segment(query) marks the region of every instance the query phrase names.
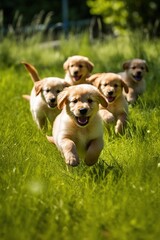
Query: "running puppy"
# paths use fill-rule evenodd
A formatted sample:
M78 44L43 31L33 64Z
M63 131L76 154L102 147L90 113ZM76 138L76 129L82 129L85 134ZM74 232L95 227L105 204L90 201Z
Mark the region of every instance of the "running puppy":
M53 127L53 137L48 137L48 140L53 143L54 142L64 157L67 165L76 166L78 165L80 160L79 157L83 157L86 164L90 166L96 163L101 152L103 148L103 125L102 120L98 112L99 110L99 105L100 103L103 107L107 107L107 102L103 96L96 87L88 84L82 84L77 86L71 86L63 90L58 96L58 108L62 110L55 120Z
M128 89L127 85L123 82L122 78L118 74L112 73L98 73L93 75L89 78L86 80L88 81L95 86L96 86L106 99L108 103L107 109L102 106L100 106L100 111L99 111L102 118L105 123L116 122L115 129L115 133L118 134L119 132L119 134L123 133L124 129L126 125L128 112L128 104L123 94L122 95L123 90L123 88L126 93L128 93Z
M89 77L91 72L92 72L94 65L87 57L76 55L70 57L64 62L63 67L66 73L65 78L66 82L67 82L71 85L75 85L79 84L86 83L86 78Z
M48 119L52 126L55 118L60 112L60 111L57 107L57 95L68 85L63 79L55 77L51 77L45 78L41 80L36 69L30 64L28 63L23 63L25 67L29 72L34 83L34 85L31 92L31 95L23 95L24 98L30 101L30 108L32 115L32 116L38 127L38 128L46 131L47 129L47 120L48 122Z
M128 93L123 92L126 98L129 103L134 104L136 101L139 95L143 94L146 88L146 83L144 77L145 75L149 70L145 60L139 59L132 59L134 60L129 60L124 63L123 66L124 72L119 73L122 77L124 81L127 85L129 89Z

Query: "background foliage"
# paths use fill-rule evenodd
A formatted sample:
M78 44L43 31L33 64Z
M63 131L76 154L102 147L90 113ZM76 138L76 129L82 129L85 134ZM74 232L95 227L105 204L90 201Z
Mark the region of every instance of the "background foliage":
M102 25L104 24L102 31L105 33L112 32L116 35L129 28L134 30L139 29L143 32L147 33L151 37L159 36L160 24L160 19L159 15L160 9L160 5L159 0L145 1L146 0L133 1L127 0L123 1L98 0L77 0L76 2L72 0L68 0L69 12L68 20L71 22L76 21L82 21L82 25L84 28L86 24L83 20L91 19L94 17L102 19ZM62 1L53 1L45 0L47 1L40 0L37 5L37 1L25 0L22 1L18 0L11 1L9 0L1 0L0 4L0 8L3 12L3 25L6 30L9 25L15 26L17 22L17 16L23 27L31 23L38 14L43 11L43 15L42 22L48 13L52 15L49 26L54 26L58 22L62 22Z
M160 9L160 4L158 0L150 1L141 0L139 1L129 1L131 0L122 1L96 0L88 0L87 2L90 9L91 14L101 15L105 23L113 29L113 31L119 30L123 30L127 28L134 30L139 29L143 32L147 32L150 36L154 36L159 35L160 22L160 18L158 13Z

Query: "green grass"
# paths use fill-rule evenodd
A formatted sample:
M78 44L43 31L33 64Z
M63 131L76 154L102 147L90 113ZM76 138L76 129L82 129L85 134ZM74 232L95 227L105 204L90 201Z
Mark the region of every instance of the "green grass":
M158 164L160 160L160 116L159 97L160 87L159 83L160 75L159 67L160 63L159 53L160 41L152 41L145 39L120 38L89 44L85 34L77 39L73 36L67 41L62 39L62 43L58 49L44 48L34 39L27 40L17 43L15 39L4 39L0 46L1 71L0 76L0 105L1 113L0 124L1 128L0 135L0 149L1 153L0 176L0 240L51 240L55 239L68 240L72 239L81 240L158 240L160 235L160 168ZM67 170L63 159L55 147L47 142L46 137L37 128L31 117L28 104L20 95L31 92L32 82L28 74L20 62L25 60L35 65L39 72L40 76L63 76L63 61L72 54L79 54L88 56L95 65L94 72L109 71L119 72L123 61L136 57L142 57L146 59L150 70L146 77L147 83L147 90L134 107L129 108L130 113L128 126L124 136L116 137L112 132L109 136L106 130L104 134L105 145L98 162L92 167L88 167L82 162L78 167Z

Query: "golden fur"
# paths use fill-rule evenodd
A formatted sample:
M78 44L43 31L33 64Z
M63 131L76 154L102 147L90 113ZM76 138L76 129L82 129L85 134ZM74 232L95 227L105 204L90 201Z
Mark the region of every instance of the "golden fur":
M54 142L59 150L60 150L65 159L66 164L73 166L77 166L80 160L79 157L83 157L87 165L92 165L96 163L101 152L103 148L103 125L102 120L98 112L100 103L103 107L107 107L107 102L101 93L94 86L87 84L82 84L77 86L71 86L63 90L58 96L58 108L62 109L61 113L57 116L54 122L53 129L53 138L49 137L48 140Z
M124 92L125 97L126 97L128 102L132 104L134 104L136 101L139 95L143 94L146 88L146 83L144 77L145 75L149 70L145 60L141 59L133 59L125 62L123 65L124 72L119 73L127 85L129 89L128 93Z
M70 57L64 62L63 67L64 69L66 74L65 76L65 80L71 85L75 85L79 84L86 83L86 78L89 77L91 72L92 72L94 65L87 57L76 55Z
M30 101L30 108L33 118L37 125L39 129L42 129L47 130L47 118L51 124L52 125L55 118L59 113L60 111L57 107L57 95L68 85L63 79L55 77L50 77L40 80L40 78L37 71L31 64L27 63L23 63L26 68L29 72L34 83L34 85L31 92L31 95L23 95L24 98Z
M93 75L89 78L86 80L88 81L99 89L99 91L103 94L106 99L108 103L108 107L104 108L102 105L100 108L100 114L105 123L116 122L115 131L116 135L118 133L122 133L125 127L127 119L128 111L128 105L126 100L122 93L123 88L126 93L129 91L127 85L123 82L122 78L118 74L112 73L98 73Z

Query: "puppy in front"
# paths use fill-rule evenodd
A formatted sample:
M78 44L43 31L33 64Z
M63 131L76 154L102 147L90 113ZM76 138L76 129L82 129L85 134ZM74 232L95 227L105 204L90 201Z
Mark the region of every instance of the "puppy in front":
M64 88L68 86L68 85L63 79L55 77L48 77L41 80L36 69L30 64L28 63L23 63L25 67L29 72L32 79L34 83L34 85L31 92L31 95L23 95L24 98L30 101L30 108L32 115L33 118L37 125L39 129L46 131L47 131L48 123L47 125L48 119L52 127L55 118L60 112L60 111L57 107L57 96Z
M92 71L94 67L94 65L87 57L76 55L70 57L64 62L63 67L64 68L66 75L65 73L65 78L66 82L67 82L71 85L75 85L79 84L86 83L86 78L90 76L90 74Z
M136 101L139 95L143 94L146 88L146 83L144 77L145 75L149 70L145 60L139 59L132 59L134 60L129 60L124 63L123 66L124 72L119 73L127 85L129 89L128 93L124 92L124 94L127 100L130 104L134 104Z
M89 78L86 80L88 81L95 86L96 86L106 99L108 103L107 109L103 107L105 106L100 106L100 114L103 120L106 124L106 127L109 123L113 122L116 122L115 129L115 133L118 134L122 134L124 131L126 125L128 114L128 104L123 94L123 88L126 93L128 93L128 88L127 86L119 75L114 73L96 73L98 74L94 74Z
M54 122L53 129L53 137L49 137L48 140L55 143L57 147L60 151L64 157L67 165L76 166L80 163L80 158L83 158L86 164L90 166L96 163L104 145L103 140L103 122L99 114L99 104L101 104L104 108L108 105L106 100L96 87L89 84L83 84L76 86L71 86L63 90L58 96L58 108L63 110L56 118Z

